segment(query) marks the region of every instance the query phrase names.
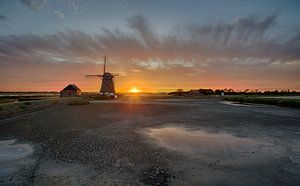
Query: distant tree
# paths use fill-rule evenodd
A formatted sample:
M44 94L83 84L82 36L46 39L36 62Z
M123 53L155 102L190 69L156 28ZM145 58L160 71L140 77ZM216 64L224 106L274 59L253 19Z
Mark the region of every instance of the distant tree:
M216 95L220 95L222 91L223 90L216 89L215 92Z
M214 94L213 90L211 89L199 89L199 93L206 95L209 95Z

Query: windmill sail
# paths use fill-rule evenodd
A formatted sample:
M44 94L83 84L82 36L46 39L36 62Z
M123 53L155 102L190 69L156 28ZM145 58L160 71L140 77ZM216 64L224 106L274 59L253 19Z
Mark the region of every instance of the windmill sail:
M104 63L103 74L105 74L106 68L106 56L104 56Z

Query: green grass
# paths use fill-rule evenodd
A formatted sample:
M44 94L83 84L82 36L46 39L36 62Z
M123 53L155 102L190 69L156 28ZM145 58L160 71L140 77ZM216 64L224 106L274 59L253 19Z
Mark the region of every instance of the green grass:
M89 104L89 100L79 97L74 97L62 98L54 97L47 99L41 100L27 101L17 102L1 103L0 106L0 119L18 114L31 112L44 109L55 105L84 105Z
M233 101L241 103L251 103L260 104L275 105L283 107L300 108L300 100L294 99L276 98L263 98L255 96L228 96L224 98L224 100L229 101Z
M0 104L0 118L6 117L12 115L14 115L20 113L29 112L37 110L42 110L40 109L46 108L52 105L54 105L58 103L58 99L57 98L53 98L53 99L33 101L16 102L4 103Z

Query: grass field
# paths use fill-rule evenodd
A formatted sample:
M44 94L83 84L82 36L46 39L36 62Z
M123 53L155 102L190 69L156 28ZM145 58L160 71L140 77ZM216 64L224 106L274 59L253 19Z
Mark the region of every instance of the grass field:
M71 98L63 98L53 97L55 98L50 98L39 100L24 101L18 102L11 102L1 103L0 106L0 119L3 118L8 117L19 114L27 113L40 110L51 107L51 106L63 104L72 105L80 105L89 104L88 100L84 98L79 97Z
M269 97L248 96L227 96L223 99L227 101L232 101L242 103L246 103L263 104L274 105L284 107L300 108L300 99L279 98L272 97L268 98Z

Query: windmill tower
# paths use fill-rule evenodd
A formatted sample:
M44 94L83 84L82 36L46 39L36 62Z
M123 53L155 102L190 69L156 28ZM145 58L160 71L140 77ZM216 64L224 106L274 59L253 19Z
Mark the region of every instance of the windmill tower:
M108 72L106 72L106 56L104 57L104 61L103 74L101 75L86 75L86 77L99 77L102 81L100 91L100 95L110 97L116 97L115 89L114 84L114 80L116 75L114 75Z

